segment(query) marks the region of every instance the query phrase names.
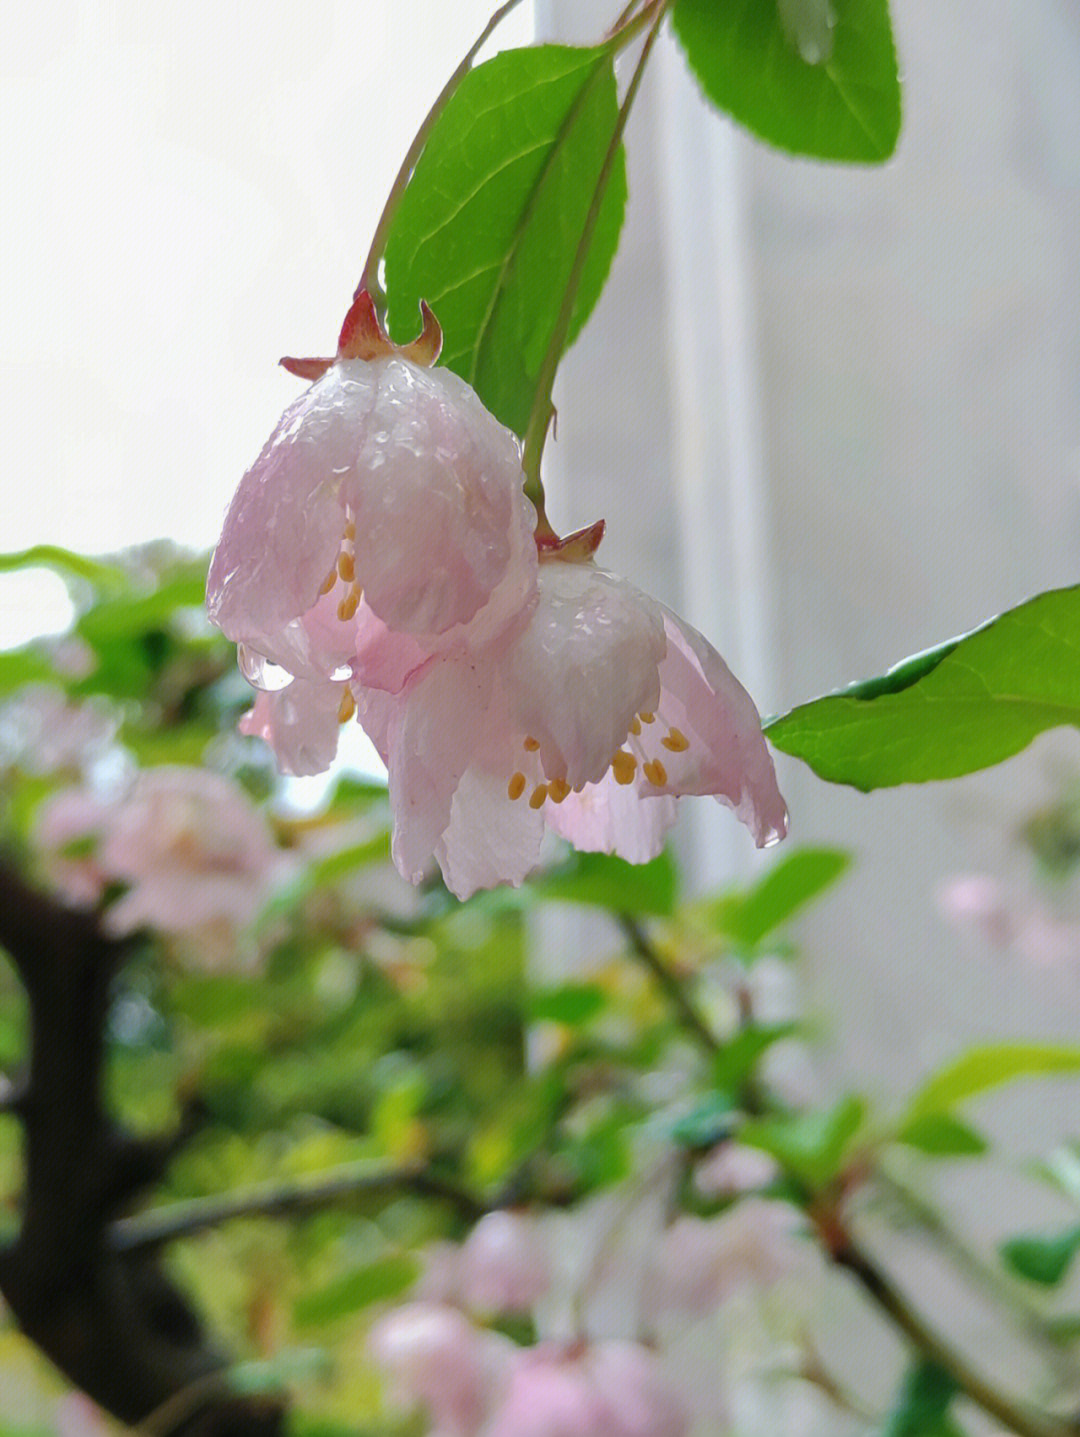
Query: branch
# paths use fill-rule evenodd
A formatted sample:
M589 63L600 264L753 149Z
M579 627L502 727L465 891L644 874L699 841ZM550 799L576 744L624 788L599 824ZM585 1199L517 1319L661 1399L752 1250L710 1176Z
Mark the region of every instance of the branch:
M113 983L126 954L126 948L103 932L95 914L73 911L33 889L10 863L0 859L0 943L8 952L27 991L30 1011L30 1059L14 1108L24 1127L25 1174L21 1229L16 1240L0 1251L0 1288L23 1330L67 1377L111 1413L132 1426L172 1405L180 1394L202 1393L194 1402L185 1398L173 1425L158 1428L161 1437L279 1437L285 1412L280 1402L228 1394L228 1360L208 1339L196 1314L149 1253L119 1254L111 1250L106 1236L111 1222L162 1174L177 1144L174 1137L146 1140L132 1137L107 1113L103 1098L105 1032Z
M412 1168L375 1171L369 1162L346 1166L321 1179L262 1186L220 1198L208 1198L177 1204L118 1221L112 1225L109 1240L113 1252L128 1255L149 1252L175 1240L191 1237L234 1220L251 1217L290 1217L353 1201L358 1197L402 1192L448 1201L467 1221L476 1222L488 1209L487 1205L449 1180L428 1170Z
M955 1351L946 1345L927 1325L890 1279L856 1243L833 1209L823 1206L817 1216L817 1226L826 1255L853 1275L866 1293L919 1351L950 1374L962 1393L1020 1437L1080 1437L1080 1422L1056 1418L1018 1404L994 1388ZM663 960L640 923L625 913L618 919L633 951L665 991L685 1030L709 1057L721 1050L720 1042L689 997L676 973Z
M662 989L676 1012L684 1029L694 1037L700 1047L710 1056L719 1052L722 1045L690 998L678 976L665 962L652 943L640 922L626 913L618 915L618 921L634 953L651 974Z
M1015 1402L992 1386L928 1326L886 1274L849 1239L845 1246L831 1252L834 1261L853 1275L863 1289L892 1320L918 1350L951 1376L963 1393L1018 1437L1078 1437L1080 1422L1055 1418Z

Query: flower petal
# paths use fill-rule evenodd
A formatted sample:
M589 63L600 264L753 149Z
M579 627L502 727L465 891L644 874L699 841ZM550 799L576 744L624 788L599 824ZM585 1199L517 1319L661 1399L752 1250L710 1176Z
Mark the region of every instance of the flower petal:
M665 722L681 732L690 742L685 752L665 757L664 768L670 770L666 784L658 786L660 790L682 794L711 794L733 809L761 847L781 839L787 831L787 810L778 788L773 764L761 728L760 718L752 699L709 643L699 633L661 605L668 642L667 652L660 668L661 708Z
M507 654L504 670L521 727L539 741L547 775L562 777L573 786L601 779L637 711L656 707L659 697L658 666L666 651L661 607L627 582L590 564L553 561L539 566L539 600L526 629Z
M511 801L507 794L507 777L471 768L464 774L454 794L449 824L434 851L448 889L464 901L478 889L508 883L517 888L538 861L544 826L542 813L523 800Z
M394 824L392 855L400 873L414 883L419 881L440 837L449 826L454 795L476 749L493 683L493 665L483 656L468 656L455 660L434 659L410 681L406 691L396 698L374 689L358 691L358 719L387 763Z
M263 738L273 749L281 772L299 777L325 772L336 756L340 727L339 712L346 685L323 680L296 679L281 690L274 692L258 691L253 708L240 719L239 728L242 733Z
M560 806L548 801L544 809L544 817L548 827L580 851L614 853L631 863L645 863L656 857L662 850L666 834L676 821L677 809L675 797L665 794L650 795L633 786L621 786L610 771L599 783L586 785L580 793L570 793Z

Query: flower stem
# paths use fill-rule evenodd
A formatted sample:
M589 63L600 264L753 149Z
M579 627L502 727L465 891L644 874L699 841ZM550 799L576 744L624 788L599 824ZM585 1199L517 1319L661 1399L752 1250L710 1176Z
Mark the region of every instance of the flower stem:
M599 174L566 285L560 310L537 378L533 403L524 439L523 467L525 475L525 493L543 514L543 488L540 476L541 458L554 411L551 398L556 371L564 350L580 283L589 254L603 199L617 160L625 127L649 57L670 0L655 0L635 17L613 32L612 41L621 48L644 24L649 23L649 30L620 107Z
M385 320L385 293L378 273L389 233L400 202L432 129L475 60L476 56L500 22L519 4L521 0L506 0L494 12L472 46L448 79L416 133L392 185L375 230L368 255L355 294L367 290L372 297L380 320Z

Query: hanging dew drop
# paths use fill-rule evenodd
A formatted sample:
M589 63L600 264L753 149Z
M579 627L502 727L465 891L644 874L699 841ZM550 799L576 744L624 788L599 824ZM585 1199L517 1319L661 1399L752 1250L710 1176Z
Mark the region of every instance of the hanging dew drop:
M237 650L237 661L241 672L250 684L264 691L271 692L279 691L292 682L293 676L284 668L272 662L244 643L239 643Z

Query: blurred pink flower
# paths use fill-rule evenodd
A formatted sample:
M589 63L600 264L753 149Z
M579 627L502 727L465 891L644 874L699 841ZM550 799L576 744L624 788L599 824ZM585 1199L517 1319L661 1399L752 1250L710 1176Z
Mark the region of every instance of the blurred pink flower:
M501 882L519 884L537 861L545 824L580 849L617 853L636 863L658 854L680 795L709 794L733 808L761 846L784 836L787 817L753 701L703 637L637 588L589 563L551 560L540 565L538 601L521 628L504 630L495 642L447 649L389 677L400 654L399 637L380 626L362 637L357 696L360 720L388 765L395 822L394 859L402 873L416 881L433 850L449 887L459 898Z
M685 1407L664 1375L658 1357L646 1347L630 1341L606 1341L579 1348L550 1343L519 1353L505 1398L484 1430L483 1437L684 1437L689 1421Z
M739 1202L721 1217L706 1219L684 1214L665 1230L654 1253L652 1286L658 1308L702 1318L742 1288L769 1288L793 1270L800 1254L797 1231L800 1216L789 1204L750 1197Z
M105 926L119 936L144 926L168 933L191 933L216 925L234 929L249 924L292 862L275 844L264 817L236 782L208 770L178 766L164 766L140 772L126 793L106 800L87 790L66 790L44 802L37 817L36 838L55 880L74 902L95 903L109 883L123 883L128 889L108 910ZM72 856L64 851L83 839L91 844L86 854Z
M320 691L293 695L290 710L278 694L265 701L248 728L279 740L285 761L305 771L325 757L330 731L322 720L333 707L324 685L350 677L360 602L397 632L421 638L428 653L456 640L489 638L521 613L536 588L535 511L523 494L518 441L485 409L469 385L445 368L431 369L441 337L428 311L422 339L404 348L393 346L379 327L367 293L358 296L345 320L335 360L285 361L288 368L316 381L284 413L261 453L238 487L211 562L207 591L208 614L240 648L241 667L255 686L278 691L291 679L317 685ZM316 728L319 738L302 745L296 730Z
M32 683L18 690L0 709L0 762L15 763L28 774L44 775L65 771L76 773L84 769L104 753L114 739L118 726L117 718L103 701L91 699L81 703L70 703L61 688L45 683Z
M368 1336L368 1348L375 1362L389 1374L397 1401L406 1406L423 1406L443 1437L473 1437L503 1392L516 1348L506 1337L477 1327L456 1308L435 1302L417 1301L389 1311L374 1324Z
M736 1142L723 1142L711 1151L696 1168L694 1182L697 1192L706 1197L733 1196L765 1187L779 1175L779 1168L774 1159L763 1150L742 1145Z
M114 802L84 788L71 788L51 795L40 805L35 816L34 840L43 857L45 871L69 901L77 906L91 906L97 903L109 880L98 859L98 844L114 811Z
M483 1314L527 1312L548 1290L550 1282L549 1264L546 1249L534 1220L526 1214L497 1210L485 1214L471 1231L460 1252L458 1277L461 1299L466 1307Z
M1004 946L1013 938L1014 927L1009 905L1002 885L990 875L981 873L953 875L939 886L936 895L937 906L942 915L956 927L975 932L995 946Z

